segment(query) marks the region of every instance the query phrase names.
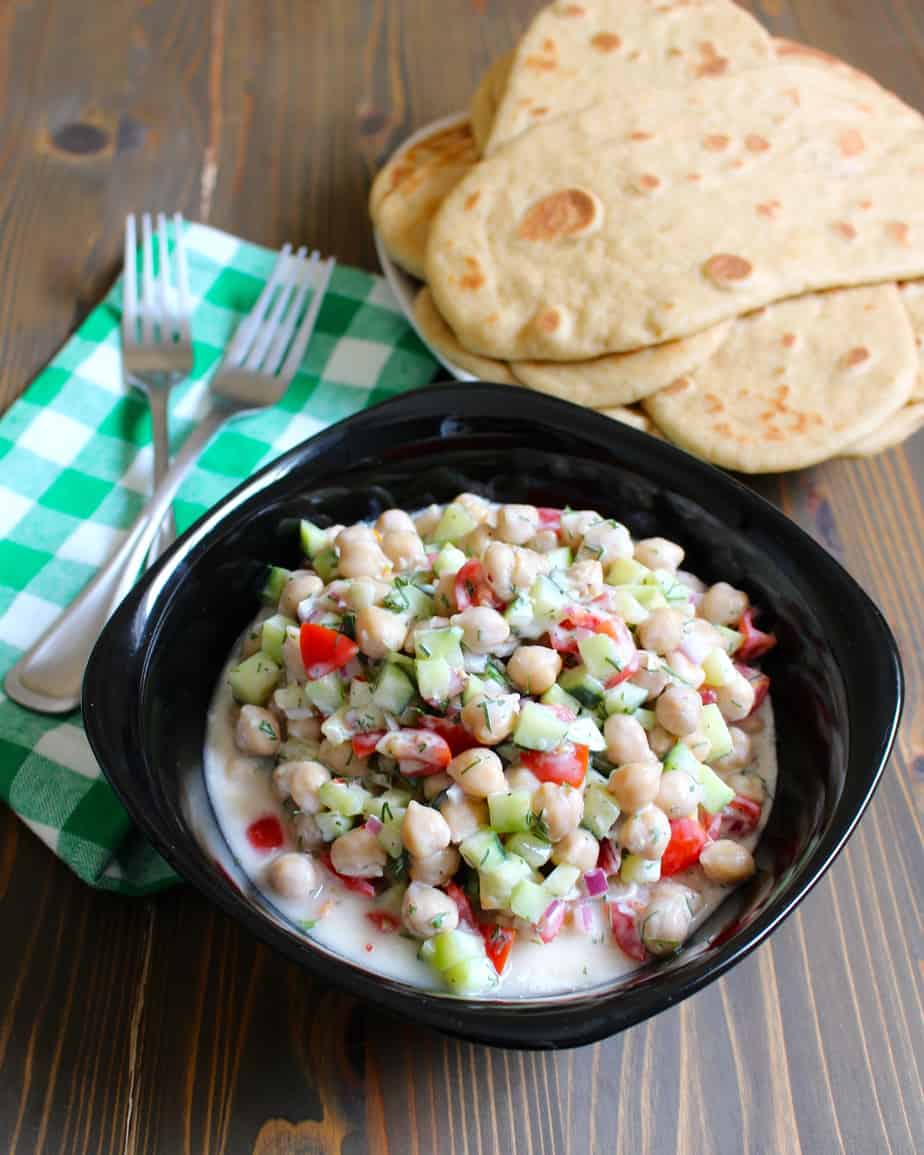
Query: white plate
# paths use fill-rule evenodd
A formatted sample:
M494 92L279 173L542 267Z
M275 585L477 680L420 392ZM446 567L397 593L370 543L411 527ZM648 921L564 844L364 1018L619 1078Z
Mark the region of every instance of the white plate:
M373 228L374 241L382 271L408 322L431 353L456 379L463 381L477 381L476 376L451 362L431 345L422 334L416 322L413 311L414 300L422 285L420 281L400 267L388 254L377 230ZM400 155L422 139L436 132L465 122L469 117L465 114L455 114L431 123L414 133L396 150L391 159Z

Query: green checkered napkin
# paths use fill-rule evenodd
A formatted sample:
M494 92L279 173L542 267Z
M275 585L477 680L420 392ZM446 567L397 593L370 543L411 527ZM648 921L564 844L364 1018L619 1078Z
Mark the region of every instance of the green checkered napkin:
M123 537L149 493L152 460L149 417L143 397L122 383L120 364L120 286L119 282L0 422L0 678L77 593ZM376 402L432 381L437 366L405 321L383 279L342 265L336 268L302 367L278 406L238 420L212 441L181 489L173 508L181 532L251 472L326 426ZM62 719L42 716L20 708L0 692L0 796L78 876L95 886L128 894L148 893L177 881L172 871L138 835L94 762L77 712ZM239 319L251 309L274 262L275 253L202 225L186 226L190 286L194 302L195 369L190 380L175 390L170 401L174 452L207 408L206 383Z

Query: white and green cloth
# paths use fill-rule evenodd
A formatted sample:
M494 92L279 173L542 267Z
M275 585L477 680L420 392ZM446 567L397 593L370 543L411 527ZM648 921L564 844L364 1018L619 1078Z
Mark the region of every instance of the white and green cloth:
M124 536L151 489L150 419L143 396L123 384L120 361L120 282L0 421L0 678L78 592ZM236 421L211 441L173 503L180 532L248 475L324 427L374 403L432 381L437 365L405 321L383 279L354 268L337 266L302 367L279 405ZM139 837L92 758L78 711L64 718L44 717L21 708L0 692L0 795L57 855L89 884L123 893L144 894L177 881L167 864ZM251 309L276 258L273 252L194 223L186 227L195 355L194 373L171 397L171 437L175 451L207 407L206 384L239 320Z

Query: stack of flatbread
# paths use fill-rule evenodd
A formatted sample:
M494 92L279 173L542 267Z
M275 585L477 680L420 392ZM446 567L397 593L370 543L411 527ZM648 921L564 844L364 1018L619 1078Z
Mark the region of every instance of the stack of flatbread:
M653 432L720 466L755 473L802 468L833 456L876 453L903 440L924 424L924 383L918 350L924 343L924 205L924 118L868 77L831 56L772 37L747 12L726 0L560 0L540 11L512 54L492 65L475 94L469 115L396 154L377 176L370 197L372 219L387 250L402 267L425 282L415 303L416 323L427 340L450 361L487 380L516 383L579 402Z

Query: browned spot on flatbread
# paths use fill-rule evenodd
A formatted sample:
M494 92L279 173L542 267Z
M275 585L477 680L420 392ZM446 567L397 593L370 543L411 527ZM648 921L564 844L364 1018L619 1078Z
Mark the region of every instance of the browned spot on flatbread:
M709 151L723 151L728 148L730 142L730 137L724 134L709 134L703 138L703 147Z
M701 59L696 69L696 75L699 77L716 76L724 74L728 68L728 59L718 54L714 44L709 41L699 43L699 50Z
M481 194L481 190L477 190L465 198L464 205L465 211L471 211L475 206L480 198Z
M844 356L842 363L843 367L847 368L854 367L863 363L870 358L870 351L864 346L857 346L850 349Z
M845 239L852 240L857 236L857 229L848 221L838 220L831 223L832 230Z
M773 423L767 425L764 431L764 435L765 439L773 441L779 441L784 439L784 435L783 430L777 425Z
M523 107L527 107L533 103L533 99L529 97L518 98L517 105Z
M723 412L725 408L724 404L716 394L710 392L705 394L704 397L706 412L712 414Z
M731 425L727 422L720 422L713 425L715 432L724 437L730 438L734 438L734 431Z
M549 110L548 106L536 106L530 110L530 115L534 117L540 117L548 114Z
M553 71L557 69L558 64L556 59L550 59L539 56L531 55L526 58L524 62L524 66L529 69L539 72L546 71Z
M544 311L537 315L535 322L537 328L541 331L547 333L552 333L559 328L561 321L561 315L557 309L551 308Z
M485 281L485 277L480 273L470 273L462 276L459 280L459 286L466 290L476 291L484 285Z
M863 138L859 131L855 129L844 130L838 140L839 149L842 155L846 157L854 156L862 154L865 150L865 143Z
M793 87L784 91L784 95L788 96L793 104L798 108L801 104L801 97L798 88Z
M661 391L666 395L673 395L685 392L690 388L692 383L689 377L683 376L679 376Z
M586 230L594 221L597 215L597 205L595 200L587 191L577 188L569 188L557 191L533 204L521 221L516 235L522 239L534 241L547 241L576 235Z
M754 133L745 135L745 146L749 151L757 153L767 151L770 147L770 143L764 136Z
M649 173L643 173L639 178L639 185L646 190L653 190L657 188L661 185L661 180L656 175Z
M683 51L676 47L672 47L668 49L667 54L670 57L678 57L683 55Z
M901 245L907 247L909 243L909 225L901 221L893 220L886 222L885 228L889 237Z
M735 254L719 253L712 256L706 261L703 267L704 274L715 283L720 286L739 282L748 278L753 270L752 264L744 258Z
M557 45L555 41L547 37L543 42L542 49L546 54L553 55L557 52Z
M744 160L740 157L736 158L730 163L729 168L735 169L739 169L744 167Z
M772 219L777 215L782 206L780 201L773 199L769 201L758 203L755 209L759 215Z
M873 205L873 201L868 198L864 198L858 202L858 206L861 210L866 211L870 210Z
M605 53L610 53L616 51L621 47L622 41L621 37L615 33L607 32L601 32L594 35L591 39L591 45L598 51Z
M793 347L796 343L797 338L795 334L788 332L782 336L782 345L787 348Z
M691 182L698 182L702 180L702 174L695 172L691 172L687 174L687 180Z
M630 139L634 141L645 141L653 139L654 134L646 131L636 131L630 134Z
M570 4L559 10L559 14L564 17L571 18L577 18L586 14L586 9L580 5L576 4Z

